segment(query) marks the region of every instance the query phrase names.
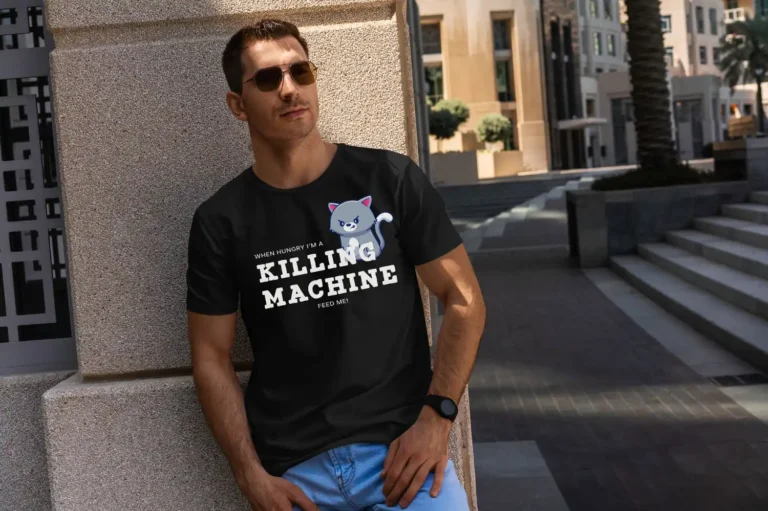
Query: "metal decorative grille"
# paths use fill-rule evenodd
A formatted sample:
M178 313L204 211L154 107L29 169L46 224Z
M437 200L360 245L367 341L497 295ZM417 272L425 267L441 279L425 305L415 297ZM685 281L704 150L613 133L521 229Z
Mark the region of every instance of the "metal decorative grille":
M2 176L0 187L0 276L3 292L0 296L0 374L47 369L73 368L77 365L72 335L60 196L56 164L49 82L48 55L51 49L51 35L44 30L42 0L0 0L0 172Z

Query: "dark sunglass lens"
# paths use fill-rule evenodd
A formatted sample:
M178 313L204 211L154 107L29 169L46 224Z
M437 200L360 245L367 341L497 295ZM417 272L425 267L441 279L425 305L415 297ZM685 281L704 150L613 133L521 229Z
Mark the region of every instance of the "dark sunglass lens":
M303 86L312 84L315 80L314 74L310 63L306 62L302 62L291 65L290 68L291 75L298 84Z
M267 68L261 70L256 73L254 81L258 88L263 91L272 91L278 88L282 80L282 70L278 67L273 67Z

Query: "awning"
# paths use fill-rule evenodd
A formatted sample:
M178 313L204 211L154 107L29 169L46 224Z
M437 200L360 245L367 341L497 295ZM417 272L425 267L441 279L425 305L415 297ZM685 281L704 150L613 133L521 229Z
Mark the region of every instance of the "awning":
M586 118L578 118L558 121L557 126L558 130L573 130L582 129L593 126L597 126L607 124L607 118L588 117Z

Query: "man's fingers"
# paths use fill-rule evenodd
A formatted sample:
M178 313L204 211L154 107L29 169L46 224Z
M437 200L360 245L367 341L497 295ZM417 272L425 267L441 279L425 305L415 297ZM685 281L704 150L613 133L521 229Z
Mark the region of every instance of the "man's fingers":
M448 463L448 457L443 457L438 463L435 468L435 473L433 482L432 487L429 494L433 497L437 497L441 490L445 475Z
M411 458L406 466L405 466L389 491L385 491L387 506L393 506L398 502L405 491L411 483L417 470L418 470L421 464L412 458Z
M416 495L423 485L429 474L432 469L432 463L424 462L419 468L409 486L399 501L399 505L403 508L407 507L412 502Z
M397 438L390 444L387 455L384 461L383 468L381 473L381 477L386 477L389 468L395 456L399 446L399 442Z
M307 496L300 487L292 483L288 487L288 497L291 502L296 504L304 511L319 511L319 509Z
M409 460L409 455L402 449L398 449L398 451L394 456L386 473L383 489L384 495L388 495L400 477L402 472Z

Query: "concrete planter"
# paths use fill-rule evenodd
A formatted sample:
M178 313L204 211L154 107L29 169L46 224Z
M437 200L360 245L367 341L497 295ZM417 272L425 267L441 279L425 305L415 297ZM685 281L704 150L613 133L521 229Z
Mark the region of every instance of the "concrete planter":
M580 267L594 267L607 266L611 256L636 252L639 243L662 241L664 233L671 230L689 228L694 218L717 215L722 204L745 202L751 186L745 181L730 181L726 182L603 192L604 191L580 190L566 191L570 251L571 257L577 261Z
M713 143L713 154L716 172L726 172L733 176L742 175L747 179L752 190L768 190L768 138L746 138Z
M435 184L448 185L463 185L477 183L483 180L515 175L526 170L523 163L521 151L466 151L465 152L437 153L430 155L431 160L430 167L432 175L432 179Z

